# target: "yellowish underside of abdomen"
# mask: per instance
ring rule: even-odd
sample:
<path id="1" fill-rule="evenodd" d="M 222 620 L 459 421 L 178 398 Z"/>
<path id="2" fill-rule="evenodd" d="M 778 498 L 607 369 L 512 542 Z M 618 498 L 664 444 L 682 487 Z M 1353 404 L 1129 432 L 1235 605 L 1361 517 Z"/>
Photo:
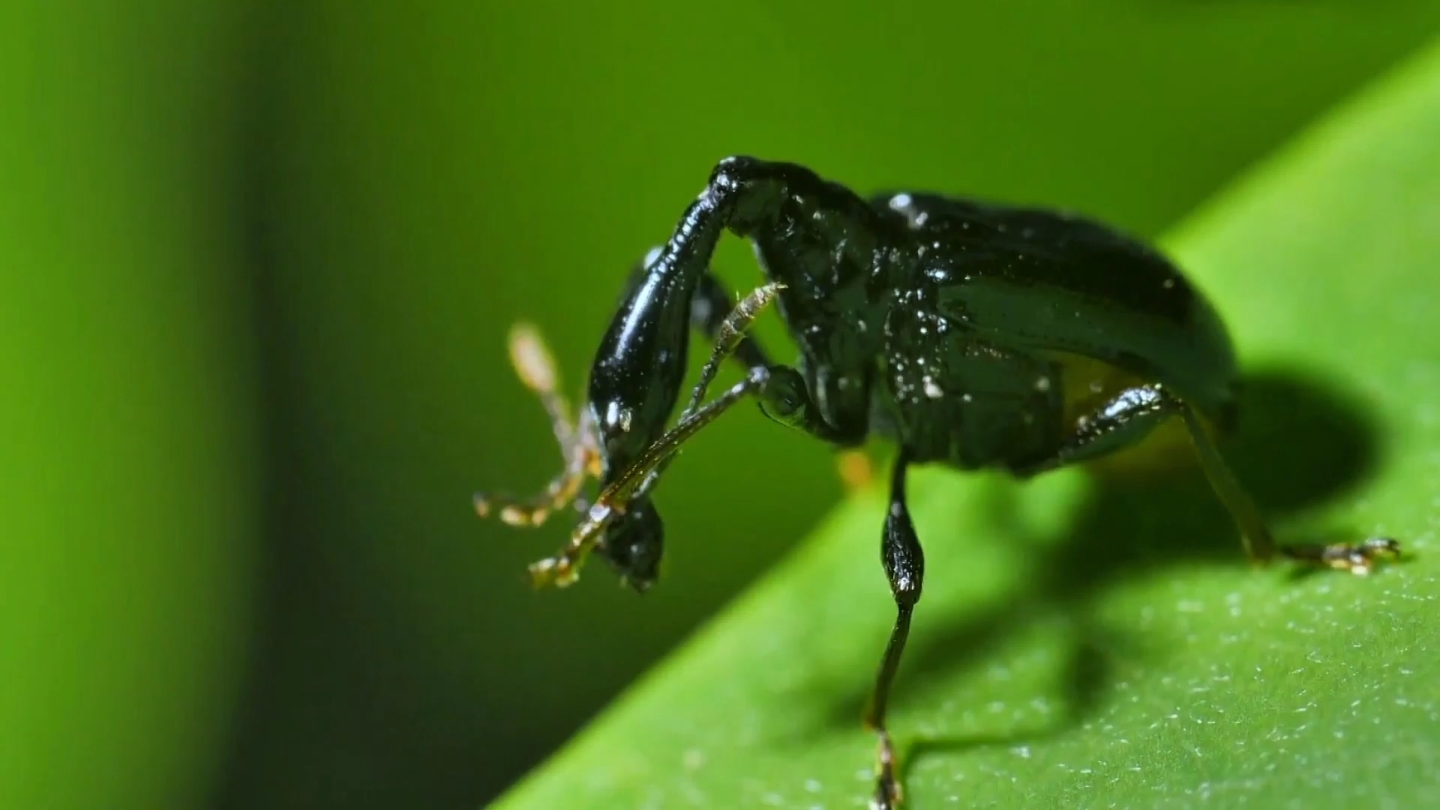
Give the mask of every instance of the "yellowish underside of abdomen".
<path id="1" fill-rule="evenodd" d="M 1139 442 L 1083 464 L 1086 469 L 1105 477 L 1127 477 L 1168 472 L 1193 466 L 1196 462 L 1195 450 L 1183 421 L 1177 414 L 1158 426 Z M 1125 390 L 1153 382 L 1100 360 L 1066 353 L 1053 353 L 1053 358 L 1061 363 L 1065 407 L 1064 424 L 1076 429 L 1082 420 L 1093 415 Z M 1215 439 L 1217 432 L 1212 423 L 1202 415 L 1201 419 L 1208 433 Z"/>

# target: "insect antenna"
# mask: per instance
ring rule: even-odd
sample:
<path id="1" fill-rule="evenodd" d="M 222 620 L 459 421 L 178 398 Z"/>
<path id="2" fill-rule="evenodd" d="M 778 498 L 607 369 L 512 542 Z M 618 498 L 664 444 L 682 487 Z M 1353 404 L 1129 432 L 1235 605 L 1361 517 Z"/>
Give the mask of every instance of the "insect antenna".
<path id="1" fill-rule="evenodd" d="M 747 331 L 761 312 L 774 301 L 780 290 L 786 289 L 784 284 L 772 283 L 755 289 L 737 304 L 726 317 L 717 331 L 717 338 L 710 357 L 703 369 L 687 406 L 681 417 L 681 421 L 695 412 L 717 373 L 722 362 L 732 354 L 744 338 Z"/>

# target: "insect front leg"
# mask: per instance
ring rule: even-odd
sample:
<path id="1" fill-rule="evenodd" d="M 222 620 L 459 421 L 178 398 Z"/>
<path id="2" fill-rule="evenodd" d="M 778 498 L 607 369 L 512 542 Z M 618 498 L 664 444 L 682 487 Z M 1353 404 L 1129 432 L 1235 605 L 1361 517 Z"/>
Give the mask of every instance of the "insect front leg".
<path id="1" fill-rule="evenodd" d="M 556 555 L 533 564 L 530 568 L 532 583 L 539 587 L 551 585 L 566 586 L 575 581 L 584 558 L 616 520 L 624 520 L 634 504 L 639 502 L 654 484 L 657 472 L 669 463 L 685 442 L 740 401 L 757 394 L 764 389 L 770 373 L 764 366 L 757 366 L 749 371 L 746 377 L 710 402 L 689 414 L 639 453 L 636 458 L 609 481 L 572 534 L 569 543 Z"/>
<path id="2" fill-rule="evenodd" d="M 559 386 L 558 375 L 552 354 L 538 330 L 528 324 L 520 323 L 512 327 L 509 343 L 511 362 L 523 384 L 539 397 L 551 420 L 553 431 L 565 462 L 561 472 L 550 482 L 542 494 L 525 498 L 493 493 L 476 493 L 473 498 L 474 509 L 481 518 L 497 513 L 502 521 L 513 526 L 540 526 L 550 515 L 574 501 L 587 476 L 599 476 L 599 455 L 589 411 L 582 411 L 577 422 Z"/>
<path id="3" fill-rule="evenodd" d="M 517 323 L 510 332 L 509 347 L 512 365 L 524 385 L 537 395 L 548 414 L 564 460 L 562 471 L 537 496 L 521 497 L 500 493 L 475 493 L 473 500 L 476 513 L 483 518 L 495 514 L 504 522 L 513 526 L 540 526 L 557 511 L 574 501 L 587 476 L 600 476 L 600 460 L 591 410 L 582 408 L 578 423 L 561 391 L 553 354 L 538 329 L 527 323 Z M 735 302 L 729 292 L 713 273 L 707 272 L 700 277 L 690 305 L 689 324 L 710 342 L 716 340 Z M 767 357 L 753 339 L 742 334 L 739 343 L 732 348 L 733 355 L 747 368 L 770 365 Z M 661 247 L 656 247 L 633 267 L 621 296 L 622 307 L 644 281 L 648 267 L 660 255 Z"/>
<path id="4" fill-rule="evenodd" d="M 897 617 L 883 656 L 876 683 L 865 717 L 865 724 L 878 733 L 876 791 L 872 807 L 878 810 L 893 810 L 902 801 L 902 790 L 896 776 L 896 754 L 887 724 L 888 700 L 908 637 L 913 611 L 921 596 L 924 570 L 923 550 L 915 531 L 906 500 L 906 474 L 909 462 L 907 454 L 902 450 L 893 470 L 889 507 L 882 536 L 882 560 L 897 608 Z"/>

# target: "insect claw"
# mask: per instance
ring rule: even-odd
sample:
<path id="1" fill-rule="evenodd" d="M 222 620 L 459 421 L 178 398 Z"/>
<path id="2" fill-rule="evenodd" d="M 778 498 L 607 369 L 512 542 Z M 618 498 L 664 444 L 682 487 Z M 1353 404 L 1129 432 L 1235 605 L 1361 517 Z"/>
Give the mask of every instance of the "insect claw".
<path id="1" fill-rule="evenodd" d="M 1306 545 L 1290 546 L 1281 550 L 1293 559 L 1338 570 L 1345 570 L 1357 576 L 1366 576 L 1373 572 L 1380 561 L 1399 559 L 1402 555 L 1400 543 L 1392 538 L 1382 537 L 1371 537 L 1357 543 L 1336 543 L 1328 545 Z"/>
<path id="2" fill-rule="evenodd" d="M 573 584 L 578 578 L 578 571 L 576 565 L 568 557 L 561 556 L 543 559 L 529 566 L 529 571 L 532 585 L 537 588 L 552 587 L 562 588 Z"/>
<path id="3" fill-rule="evenodd" d="M 1401 554 L 1401 546 L 1398 540 L 1387 537 L 1372 537 L 1362 542 L 1361 547 L 1372 557 L 1382 557 L 1399 558 Z"/>
<path id="4" fill-rule="evenodd" d="M 538 526 L 546 521 L 550 513 L 549 509 L 541 507 L 522 508 L 514 505 L 505 507 L 501 510 L 499 516 L 502 522 L 515 527 L 527 527 Z"/>
<path id="5" fill-rule="evenodd" d="M 1401 551 L 1399 542 L 1391 538 L 1381 537 L 1371 537 L 1357 544 L 1344 547 L 1342 551 L 1343 559 L 1336 567 L 1348 568 L 1352 574 L 1363 576 L 1368 575 L 1374 568 L 1376 563 L 1382 559 L 1399 559 Z"/>
<path id="6" fill-rule="evenodd" d="M 479 517 L 488 518 L 495 514 L 502 522 L 515 527 L 535 527 L 544 523 L 555 509 L 554 504 L 557 499 L 552 496 L 547 503 L 528 502 L 503 494 L 486 495 L 482 493 L 476 493 L 473 498 L 474 508 Z"/>

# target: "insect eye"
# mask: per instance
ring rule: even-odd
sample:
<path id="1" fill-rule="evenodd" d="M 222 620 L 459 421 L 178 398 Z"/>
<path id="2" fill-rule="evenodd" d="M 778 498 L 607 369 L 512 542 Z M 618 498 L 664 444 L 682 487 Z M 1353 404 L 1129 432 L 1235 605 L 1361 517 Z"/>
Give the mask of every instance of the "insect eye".
<path id="1" fill-rule="evenodd" d="M 802 426 L 806 420 L 809 399 L 805 389 L 804 380 L 796 370 L 785 367 L 774 367 L 760 404 L 762 412 L 775 421 L 793 427 Z"/>

